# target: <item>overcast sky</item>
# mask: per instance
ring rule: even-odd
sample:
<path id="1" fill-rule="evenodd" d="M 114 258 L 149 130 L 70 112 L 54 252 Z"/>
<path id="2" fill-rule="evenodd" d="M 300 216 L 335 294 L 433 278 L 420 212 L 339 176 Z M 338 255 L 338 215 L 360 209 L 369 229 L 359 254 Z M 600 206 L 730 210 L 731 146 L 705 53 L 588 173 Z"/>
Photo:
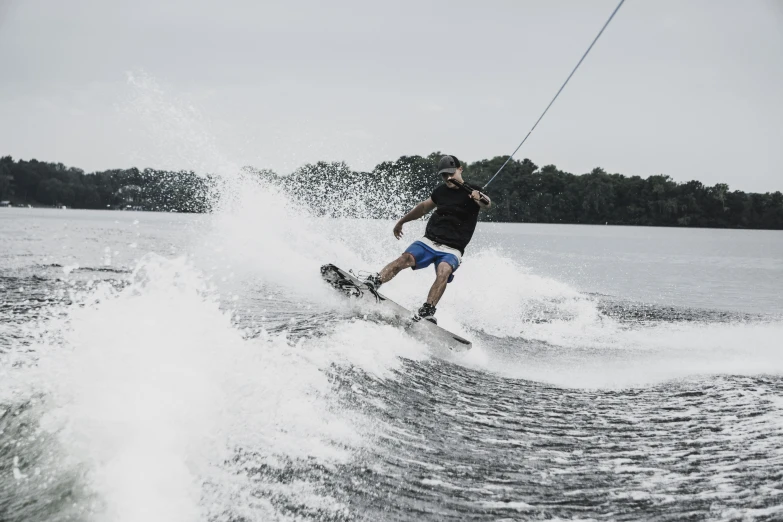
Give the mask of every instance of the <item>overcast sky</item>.
<path id="1" fill-rule="evenodd" d="M 439 150 L 469 161 L 510 153 L 523 138 L 616 5 L 616 0 L 400 1 L 275 2 L 255 0 L 148 0 L 118 1 L 0 0 L 0 154 L 58 162 L 90 170 L 136 166 L 214 169 L 242 165 L 272 168 L 284 174 L 309 161 L 343 160 L 356 169 L 369 169 L 381 161 Z M 540 166 L 552 164 L 576 174 L 598 167 L 629 175 L 668 174 L 678 181 L 728 182 L 732 188 L 763 192 L 783 189 L 783 0 L 627 0 L 574 78 L 520 152 Z"/>

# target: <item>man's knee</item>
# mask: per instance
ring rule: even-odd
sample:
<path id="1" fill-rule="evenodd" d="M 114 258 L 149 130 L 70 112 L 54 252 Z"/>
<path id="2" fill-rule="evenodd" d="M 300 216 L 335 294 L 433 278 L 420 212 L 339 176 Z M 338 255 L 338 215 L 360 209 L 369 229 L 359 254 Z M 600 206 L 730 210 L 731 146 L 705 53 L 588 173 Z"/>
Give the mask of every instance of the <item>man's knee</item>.
<path id="1" fill-rule="evenodd" d="M 437 271 L 436 271 L 438 279 L 446 279 L 452 274 L 453 270 L 452 266 L 446 262 L 441 262 L 437 267 Z"/>
<path id="2" fill-rule="evenodd" d="M 410 252 L 405 252 L 398 258 L 398 262 L 403 268 L 407 268 L 415 266 L 415 258 Z"/>

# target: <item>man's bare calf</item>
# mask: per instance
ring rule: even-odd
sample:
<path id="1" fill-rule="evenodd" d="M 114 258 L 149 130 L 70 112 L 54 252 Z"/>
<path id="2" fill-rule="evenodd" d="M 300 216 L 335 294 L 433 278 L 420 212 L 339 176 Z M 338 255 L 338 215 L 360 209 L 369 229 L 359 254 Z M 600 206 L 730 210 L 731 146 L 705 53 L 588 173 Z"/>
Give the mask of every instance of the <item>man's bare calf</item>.
<path id="1" fill-rule="evenodd" d="M 437 267 L 436 274 L 436 278 L 428 294 L 426 302 L 435 307 L 438 303 L 445 291 L 448 280 L 453 271 L 452 267 L 446 262 L 441 262 Z M 382 283 L 386 283 L 395 277 L 400 271 L 415 266 L 415 259 L 410 253 L 406 252 L 383 268 L 379 273 L 380 279 Z"/>
<path id="2" fill-rule="evenodd" d="M 434 307 L 437 305 L 445 290 L 449 278 L 453 271 L 452 267 L 446 262 L 441 262 L 437 267 L 437 272 L 436 279 L 429 292 L 426 302 Z"/>

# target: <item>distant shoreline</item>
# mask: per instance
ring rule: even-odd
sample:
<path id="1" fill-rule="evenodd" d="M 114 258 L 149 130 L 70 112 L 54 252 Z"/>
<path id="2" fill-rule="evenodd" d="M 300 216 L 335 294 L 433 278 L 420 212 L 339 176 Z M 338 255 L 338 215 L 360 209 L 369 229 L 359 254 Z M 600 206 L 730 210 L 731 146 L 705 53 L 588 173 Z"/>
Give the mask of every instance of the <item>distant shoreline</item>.
<path id="1" fill-rule="evenodd" d="M 761 194 L 730 190 L 726 183 L 707 187 L 697 180 L 678 184 L 665 174 L 646 177 L 610 174 L 599 168 L 580 176 L 561 171 L 553 165 L 539 167 L 528 159 L 511 161 L 487 191 L 493 201 L 493 207 L 479 216 L 482 221 L 514 223 L 535 223 L 702 228 L 783 229 L 783 194 L 779 191 Z M 116 169 L 92 173 L 58 163 L 16 160 L 5 155 L 0 160 L 0 205 L 79 209 L 120 209 L 196 213 L 210 212 L 221 188 L 221 179 L 208 174 L 200 175 L 190 171 L 165 171 L 150 169 Z M 307 164 L 285 177 L 266 169 L 244 168 L 244 174 L 259 183 L 277 186 L 294 202 L 307 208 L 316 216 L 396 219 L 417 202 L 428 198 L 433 188 L 441 181 L 436 172 L 440 152 L 426 156 L 404 156 L 394 161 L 382 162 L 370 172 L 355 172 L 342 162 Z M 504 156 L 465 164 L 465 177 L 468 182 L 482 187 L 506 160 Z"/>

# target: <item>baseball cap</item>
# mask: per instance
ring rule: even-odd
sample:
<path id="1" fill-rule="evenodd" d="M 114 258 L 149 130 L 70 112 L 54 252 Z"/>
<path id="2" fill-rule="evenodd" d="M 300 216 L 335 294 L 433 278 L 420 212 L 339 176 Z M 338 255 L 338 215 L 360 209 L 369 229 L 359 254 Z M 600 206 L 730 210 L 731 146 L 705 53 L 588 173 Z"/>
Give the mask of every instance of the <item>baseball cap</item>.
<path id="1" fill-rule="evenodd" d="M 443 157 L 439 160 L 438 167 L 438 175 L 446 173 L 450 174 L 454 174 L 461 165 L 460 161 L 454 156 L 448 155 Z"/>

